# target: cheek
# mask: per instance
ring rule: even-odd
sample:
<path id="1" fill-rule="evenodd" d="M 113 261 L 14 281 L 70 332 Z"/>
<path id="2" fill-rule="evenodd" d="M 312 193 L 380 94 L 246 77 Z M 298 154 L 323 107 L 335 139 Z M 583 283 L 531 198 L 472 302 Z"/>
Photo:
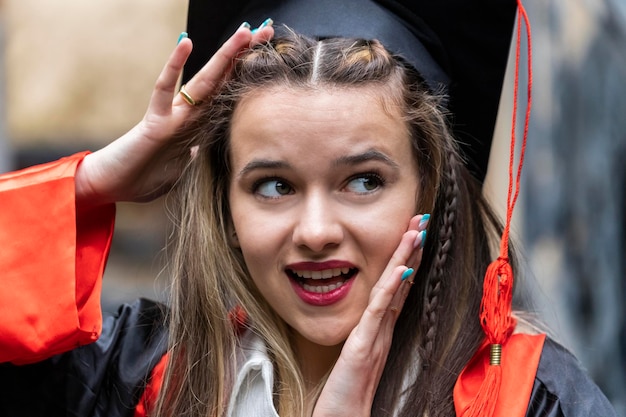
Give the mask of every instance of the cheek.
<path id="1" fill-rule="evenodd" d="M 371 214 L 365 218 L 355 218 L 351 225 L 351 229 L 356 237 L 366 257 L 367 263 L 372 268 L 372 272 L 381 273 L 388 263 L 395 250 L 397 249 L 403 235 L 407 230 L 411 219 L 415 214 L 415 208 L 413 202 L 405 200 L 393 205 L 388 205 L 386 209 Z"/>
<path id="2" fill-rule="evenodd" d="M 271 234 L 268 234 L 265 228 L 260 228 L 247 221 L 242 222 L 235 222 L 235 229 L 237 233 L 240 248 L 246 258 L 253 257 L 262 256 L 264 249 L 271 244 L 272 238 Z"/>
<path id="3" fill-rule="evenodd" d="M 405 223 L 399 221 L 395 222 L 388 222 L 388 224 L 381 224 L 379 228 L 376 231 L 369 235 L 368 243 L 367 243 L 369 254 L 368 258 L 376 263 L 378 268 L 384 269 L 391 258 L 395 250 L 396 250 L 407 227 L 401 225 Z"/>
<path id="4" fill-rule="evenodd" d="M 287 234 L 284 225 L 274 221 L 263 221 L 263 217 L 248 213 L 238 218 L 234 217 L 233 221 L 238 238 L 238 245 L 251 272 L 260 268 L 265 269 L 271 265 L 271 259 L 278 254 L 285 241 Z"/>

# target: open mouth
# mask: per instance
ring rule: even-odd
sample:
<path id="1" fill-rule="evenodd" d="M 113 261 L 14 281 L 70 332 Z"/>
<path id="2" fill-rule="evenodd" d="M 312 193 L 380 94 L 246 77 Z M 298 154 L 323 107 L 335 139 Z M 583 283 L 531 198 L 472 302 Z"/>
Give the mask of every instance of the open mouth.
<path id="1" fill-rule="evenodd" d="M 297 270 L 287 269 L 286 272 L 288 276 L 302 287 L 306 291 L 321 294 L 328 293 L 341 287 L 349 280 L 355 276 L 358 271 L 358 268 L 349 268 L 335 268 L 316 271 L 306 270 Z"/>

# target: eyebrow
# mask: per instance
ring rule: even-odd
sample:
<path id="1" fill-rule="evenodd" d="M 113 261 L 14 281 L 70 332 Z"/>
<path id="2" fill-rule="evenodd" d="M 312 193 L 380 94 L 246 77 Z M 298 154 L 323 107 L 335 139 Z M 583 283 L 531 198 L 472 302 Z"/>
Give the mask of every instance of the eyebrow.
<path id="1" fill-rule="evenodd" d="M 388 156 L 381 152 L 373 149 L 371 149 L 361 153 L 352 155 L 342 156 L 333 161 L 333 166 L 350 165 L 352 166 L 371 161 L 379 161 L 384 163 L 394 169 L 400 169 L 400 166 Z M 259 169 L 285 169 L 290 167 L 290 164 L 283 161 L 264 159 L 256 159 L 251 161 L 242 168 L 237 175 L 237 177 L 242 177 L 252 171 Z"/>
<path id="2" fill-rule="evenodd" d="M 388 156 L 381 152 L 374 149 L 370 149 L 362 153 L 351 155 L 343 156 L 338 158 L 334 161 L 334 165 L 338 166 L 341 165 L 356 165 L 371 161 L 379 161 L 384 163 L 395 169 L 399 169 L 401 167 L 397 163 Z"/>
<path id="3" fill-rule="evenodd" d="M 241 171 L 237 175 L 237 177 L 245 176 L 249 172 L 258 169 L 275 169 L 288 168 L 291 166 L 285 162 L 281 161 L 262 159 L 256 159 L 251 161 L 243 167 Z"/>

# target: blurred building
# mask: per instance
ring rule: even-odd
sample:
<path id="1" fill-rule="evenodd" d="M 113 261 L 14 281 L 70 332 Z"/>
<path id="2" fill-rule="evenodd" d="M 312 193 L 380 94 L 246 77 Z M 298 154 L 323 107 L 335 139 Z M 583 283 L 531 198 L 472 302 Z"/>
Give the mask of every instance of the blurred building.
<path id="1" fill-rule="evenodd" d="M 626 3 L 621 0 L 586 1 L 561 0 L 557 1 L 526 1 L 534 26 L 535 93 L 532 124 L 528 148 L 522 235 L 539 310 L 555 335 L 575 353 L 616 406 L 621 416 L 626 414 L 626 163 Z"/>

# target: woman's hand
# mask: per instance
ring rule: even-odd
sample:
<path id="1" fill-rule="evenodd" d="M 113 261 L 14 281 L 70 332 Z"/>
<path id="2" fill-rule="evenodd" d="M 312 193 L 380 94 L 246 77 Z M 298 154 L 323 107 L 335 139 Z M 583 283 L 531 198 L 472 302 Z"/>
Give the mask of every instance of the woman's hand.
<path id="1" fill-rule="evenodd" d="M 144 118 L 127 133 L 104 148 L 85 157 L 76 174 L 76 197 L 77 205 L 97 205 L 123 201 L 148 201 L 157 197 L 167 191 L 176 180 L 180 172 L 180 161 L 175 161 L 171 151 L 175 135 L 192 113 L 194 107 L 183 99 L 182 95 L 177 93 L 177 84 L 184 65 L 192 50 L 192 42 L 184 37 L 171 54 L 156 83 Z M 186 92 L 197 101 L 208 98 L 221 81 L 229 72 L 233 59 L 245 48 L 255 43 L 265 42 L 274 35 L 270 19 L 253 34 L 248 27 L 243 26 L 234 33 L 205 65 L 186 85 Z M 191 157 L 188 151 L 184 157 Z"/>
<path id="2" fill-rule="evenodd" d="M 407 267 L 418 268 L 422 257 L 422 243 L 425 239 L 425 231 L 429 216 L 417 216 L 413 217 L 408 228 L 381 277 L 371 292 L 369 303 L 361 319 L 346 341 L 315 406 L 313 417 L 337 416 L 360 417 L 370 415 L 373 401 L 389 352 L 396 320 L 410 290 L 414 275 Z M 402 280 L 403 275 L 408 277 Z"/>

